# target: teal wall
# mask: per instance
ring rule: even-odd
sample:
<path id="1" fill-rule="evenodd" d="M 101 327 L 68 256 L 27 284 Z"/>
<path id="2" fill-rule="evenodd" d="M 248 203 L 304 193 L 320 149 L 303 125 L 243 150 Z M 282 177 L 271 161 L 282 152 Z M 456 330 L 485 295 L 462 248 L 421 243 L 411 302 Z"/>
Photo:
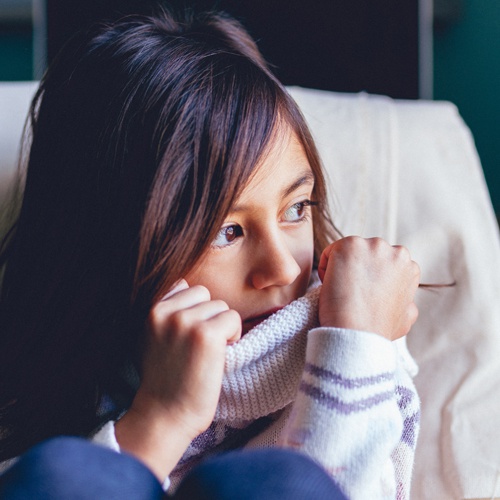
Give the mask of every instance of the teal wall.
<path id="1" fill-rule="evenodd" d="M 7 28 L 0 29 L 0 81 L 32 80 L 33 76 L 33 65 L 32 61 L 33 57 L 32 36 L 31 29 L 27 29 L 21 28 L 17 29 Z"/>
<path id="2" fill-rule="evenodd" d="M 462 0 L 463 12 L 456 22 L 434 33 L 434 99 L 443 99 L 452 101 L 457 105 L 462 116 L 474 135 L 496 213 L 500 214 L 500 0 Z"/>
<path id="3" fill-rule="evenodd" d="M 457 105 L 461 114 L 473 133 L 482 163 L 495 210 L 500 215 L 500 0 L 462 0 L 463 12 L 457 21 L 436 32 L 434 36 L 434 98 L 452 101 Z M 29 80 L 33 78 L 32 61 L 33 56 L 31 27 L 24 26 L 14 27 L 0 27 L 0 80 Z"/>

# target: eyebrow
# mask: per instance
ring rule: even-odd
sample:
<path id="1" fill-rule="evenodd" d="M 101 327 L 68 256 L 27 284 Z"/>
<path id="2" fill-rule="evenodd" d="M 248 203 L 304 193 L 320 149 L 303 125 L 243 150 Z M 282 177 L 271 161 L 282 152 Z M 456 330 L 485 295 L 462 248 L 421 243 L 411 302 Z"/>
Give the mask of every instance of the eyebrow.
<path id="1" fill-rule="evenodd" d="M 300 177 L 282 191 L 282 198 L 287 197 L 300 187 L 305 184 L 309 184 L 313 185 L 315 181 L 315 177 L 312 171 L 307 171 Z"/>
<path id="2" fill-rule="evenodd" d="M 281 193 L 281 198 L 283 199 L 290 195 L 295 191 L 302 186 L 307 184 L 314 185 L 315 181 L 315 176 L 311 170 L 306 171 L 299 177 L 288 186 L 283 189 Z M 247 207 L 243 205 L 236 205 L 230 209 L 230 213 L 234 213 L 241 212 L 247 210 Z"/>

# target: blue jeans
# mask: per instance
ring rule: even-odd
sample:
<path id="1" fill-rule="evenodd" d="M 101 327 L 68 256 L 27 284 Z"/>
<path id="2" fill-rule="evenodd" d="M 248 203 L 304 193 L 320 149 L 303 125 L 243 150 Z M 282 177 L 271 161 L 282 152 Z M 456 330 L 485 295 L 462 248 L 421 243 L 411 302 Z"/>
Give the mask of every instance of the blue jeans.
<path id="1" fill-rule="evenodd" d="M 128 454 L 119 454 L 81 439 L 63 437 L 52 439 L 36 446 L 21 457 L 19 461 L 0 477 L 0 499 L 5 500 L 152 500 L 168 499 L 177 500 L 284 500 L 341 500 L 345 498 L 328 475 L 315 463 L 303 455 L 289 450 L 275 449 L 230 452 L 208 460 L 197 467 L 186 477 L 173 497 L 165 495 L 159 482 L 149 469 Z"/>

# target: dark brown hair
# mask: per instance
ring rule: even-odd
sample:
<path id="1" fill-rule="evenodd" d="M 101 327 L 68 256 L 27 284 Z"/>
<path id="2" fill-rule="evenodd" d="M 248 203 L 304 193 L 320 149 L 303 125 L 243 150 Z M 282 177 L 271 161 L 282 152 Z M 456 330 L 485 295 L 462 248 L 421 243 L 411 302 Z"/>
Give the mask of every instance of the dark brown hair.
<path id="1" fill-rule="evenodd" d="M 104 395 L 110 397 L 118 411 L 127 405 L 134 393 L 123 373 L 140 358 L 140 341 L 150 307 L 197 262 L 213 240 L 229 210 L 267 150 L 277 127 L 286 123 L 298 137 L 316 177 L 314 200 L 320 203 L 314 218 L 316 256 L 334 235 L 326 210 L 326 189 L 317 152 L 299 109 L 264 63 L 253 41 L 238 23 L 222 14 L 183 15 L 176 17 L 166 12 L 147 18 L 130 17 L 113 24 L 99 26 L 70 40 L 43 79 L 31 107 L 31 143 L 22 210 L 1 259 L 5 268 L 0 307 L 0 460 L 16 455 L 38 441 L 56 434 L 88 435 L 98 424 Z"/>

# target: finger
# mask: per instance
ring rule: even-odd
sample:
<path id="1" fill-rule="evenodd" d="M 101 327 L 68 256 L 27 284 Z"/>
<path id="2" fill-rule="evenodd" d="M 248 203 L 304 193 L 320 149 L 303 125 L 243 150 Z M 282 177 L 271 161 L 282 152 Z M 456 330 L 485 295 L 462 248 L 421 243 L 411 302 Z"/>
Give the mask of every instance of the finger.
<path id="1" fill-rule="evenodd" d="M 204 321 L 209 319 L 229 309 L 227 303 L 221 300 L 212 300 L 205 302 L 201 302 L 192 306 L 182 310 L 177 314 L 184 314 L 189 317 L 193 318 L 196 321 Z"/>
<path id="2" fill-rule="evenodd" d="M 414 274 L 415 279 L 416 279 L 418 283 L 420 280 L 421 275 L 421 271 L 420 267 L 418 263 L 412 260 L 412 266 Z"/>
<path id="3" fill-rule="evenodd" d="M 367 241 L 360 237 L 356 236 L 347 236 L 335 241 L 324 249 L 320 257 L 320 260 L 318 266 L 318 275 L 322 283 L 328 267 L 328 263 L 331 256 L 334 250 L 342 251 L 342 249 L 347 250 L 348 253 L 350 249 L 352 249 L 362 241 Z"/>
<path id="4" fill-rule="evenodd" d="M 215 335 L 223 334 L 227 344 L 232 344 L 236 342 L 241 338 L 242 326 L 241 317 L 238 312 L 232 309 L 228 309 L 212 317 L 205 322 L 210 329 L 210 330 Z"/>
<path id="5" fill-rule="evenodd" d="M 182 279 L 178 280 L 170 289 L 160 300 L 160 302 L 163 301 L 167 300 L 168 298 L 182 290 L 189 288 L 189 286 L 186 280 L 182 278 Z"/>
<path id="6" fill-rule="evenodd" d="M 158 331 L 160 336 L 165 331 L 176 332 L 176 334 L 183 336 L 192 331 L 196 331 L 203 336 L 207 326 L 206 321 L 229 309 L 225 302 L 219 300 L 217 301 L 208 301 L 199 303 L 187 308 L 183 308 L 166 315 L 155 315 L 156 326 L 163 326 Z"/>
<path id="7" fill-rule="evenodd" d="M 181 289 L 174 293 L 169 297 L 160 301 L 153 307 L 152 311 L 153 315 L 160 315 L 162 316 L 170 314 L 179 310 L 188 308 L 202 302 L 206 302 L 210 300 L 210 293 L 206 287 L 199 285 L 194 286 Z"/>
<path id="8" fill-rule="evenodd" d="M 396 254 L 400 259 L 405 260 L 411 260 L 410 253 L 407 247 L 406 247 L 402 245 L 393 245 L 392 247 L 396 252 Z"/>
<path id="9" fill-rule="evenodd" d="M 402 327 L 402 331 L 400 336 L 404 336 L 408 334 L 413 326 L 416 322 L 418 318 L 419 314 L 419 310 L 415 303 L 411 303 L 408 307 L 405 318 L 404 322 L 404 326 Z"/>
<path id="10" fill-rule="evenodd" d="M 419 315 L 419 311 L 417 305 L 413 302 L 414 303 L 410 304 L 409 315 L 409 320 L 412 326 L 414 325 L 417 320 Z"/>

